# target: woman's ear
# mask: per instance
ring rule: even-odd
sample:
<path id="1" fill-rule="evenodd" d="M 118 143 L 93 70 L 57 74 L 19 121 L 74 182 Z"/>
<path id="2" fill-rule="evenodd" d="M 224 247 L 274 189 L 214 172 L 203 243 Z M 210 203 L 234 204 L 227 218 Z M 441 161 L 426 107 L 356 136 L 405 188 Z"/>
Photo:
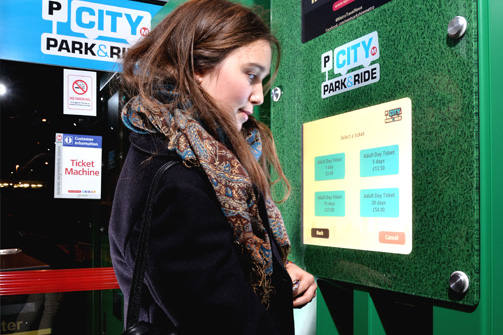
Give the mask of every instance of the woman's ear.
<path id="1" fill-rule="evenodd" d="M 200 73 L 196 73 L 195 75 L 195 79 L 198 84 L 201 84 L 203 80 L 202 75 Z"/>

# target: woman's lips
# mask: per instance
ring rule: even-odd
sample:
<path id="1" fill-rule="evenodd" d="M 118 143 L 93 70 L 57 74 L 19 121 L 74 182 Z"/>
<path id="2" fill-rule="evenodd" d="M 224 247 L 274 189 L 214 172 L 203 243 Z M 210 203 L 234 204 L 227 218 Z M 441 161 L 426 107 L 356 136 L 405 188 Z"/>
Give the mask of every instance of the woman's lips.
<path id="1" fill-rule="evenodd" d="M 240 113 L 242 114 L 242 117 L 244 120 L 245 123 L 247 121 L 249 117 L 252 113 L 251 111 L 243 110 L 240 109 L 239 112 Z"/>

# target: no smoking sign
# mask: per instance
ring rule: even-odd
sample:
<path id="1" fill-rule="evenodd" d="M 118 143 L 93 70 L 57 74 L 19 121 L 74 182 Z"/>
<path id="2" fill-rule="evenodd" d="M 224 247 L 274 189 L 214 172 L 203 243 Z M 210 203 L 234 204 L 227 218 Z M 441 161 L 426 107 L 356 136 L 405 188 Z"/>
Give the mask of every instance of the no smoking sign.
<path id="1" fill-rule="evenodd" d="M 96 72 L 72 70 L 64 69 L 64 114 L 79 115 L 92 116 L 96 116 L 96 99 L 95 95 L 96 79 Z"/>
<path id="2" fill-rule="evenodd" d="M 88 89 L 88 85 L 87 84 L 84 80 L 80 79 L 79 79 L 75 81 L 72 86 L 74 92 L 79 95 L 83 95 L 87 93 Z"/>

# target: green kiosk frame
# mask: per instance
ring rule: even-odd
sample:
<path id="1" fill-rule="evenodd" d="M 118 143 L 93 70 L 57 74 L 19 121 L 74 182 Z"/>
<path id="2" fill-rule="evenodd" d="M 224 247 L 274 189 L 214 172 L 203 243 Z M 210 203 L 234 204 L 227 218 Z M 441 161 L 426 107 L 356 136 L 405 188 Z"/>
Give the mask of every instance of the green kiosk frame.
<path id="1" fill-rule="evenodd" d="M 270 122 L 285 170 L 293 188 L 293 196 L 281 206 L 293 245 L 292 260 L 304 266 L 318 278 L 317 334 L 392 334 L 396 333 L 453 334 L 503 334 L 503 325 L 496 321 L 503 316 L 503 292 L 496 287 L 503 269 L 503 238 L 501 194 L 503 163 L 503 116 L 500 110 L 503 103 L 503 64 L 498 60 L 503 51 L 503 3 L 493 0 L 444 0 L 433 2 L 406 0 L 375 1 L 271 0 L 272 29 L 283 45 L 282 61 L 273 92 Z M 376 112 L 383 121 L 372 121 L 384 137 L 390 128 L 384 128 L 385 119 L 403 105 L 392 102 L 410 100 L 410 111 L 403 107 L 403 118 L 411 117 L 411 129 L 399 134 L 396 141 L 369 136 L 374 128 L 368 122 Z M 397 203 L 373 208 L 368 197 L 389 194 L 389 189 L 396 190 Z M 371 163 L 371 155 L 396 146 L 400 148 L 382 164 Z M 365 133 L 367 140 L 347 144 L 350 136 Z M 383 175 L 364 171 L 368 169 L 394 171 Z M 380 241 L 379 232 L 390 241 Z M 319 177 L 324 168 L 330 175 Z M 358 238 L 374 242 L 358 243 Z"/>

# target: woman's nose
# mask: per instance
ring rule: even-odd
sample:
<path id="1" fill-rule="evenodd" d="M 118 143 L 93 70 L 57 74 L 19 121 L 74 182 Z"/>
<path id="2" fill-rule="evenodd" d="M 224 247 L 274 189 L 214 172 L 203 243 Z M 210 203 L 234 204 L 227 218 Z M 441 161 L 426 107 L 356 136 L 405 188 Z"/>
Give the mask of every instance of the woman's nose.
<path id="1" fill-rule="evenodd" d="M 264 99 L 263 88 L 261 84 L 255 86 L 253 91 L 250 97 L 250 102 L 254 105 L 261 105 L 264 101 Z"/>

